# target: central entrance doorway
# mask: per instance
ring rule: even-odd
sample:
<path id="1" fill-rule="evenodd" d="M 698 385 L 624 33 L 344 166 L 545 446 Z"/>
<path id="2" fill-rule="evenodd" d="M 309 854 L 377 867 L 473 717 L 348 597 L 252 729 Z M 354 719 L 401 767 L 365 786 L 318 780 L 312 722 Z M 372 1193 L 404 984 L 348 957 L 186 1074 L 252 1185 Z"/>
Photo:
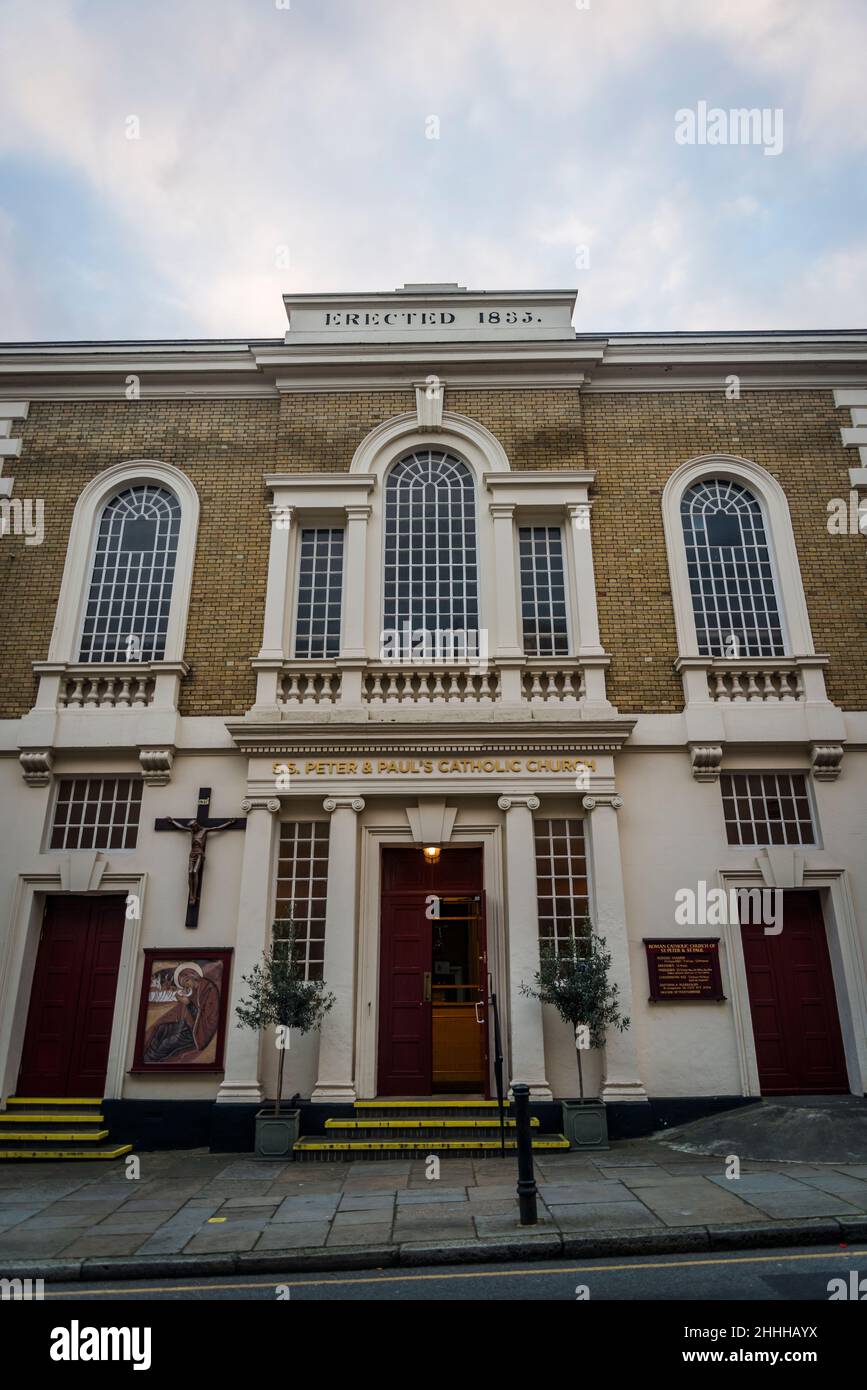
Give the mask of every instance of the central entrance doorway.
<path id="1" fill-rule="evenodd" d="M 442 847 L 438 863 L 427 862 L 420 848 L 383 848 L 382 865 L 378 1094 L 385 1096 L 421 1096 L 462 1093 L 488 1095 L 488 974 L 481 847 Z"/>

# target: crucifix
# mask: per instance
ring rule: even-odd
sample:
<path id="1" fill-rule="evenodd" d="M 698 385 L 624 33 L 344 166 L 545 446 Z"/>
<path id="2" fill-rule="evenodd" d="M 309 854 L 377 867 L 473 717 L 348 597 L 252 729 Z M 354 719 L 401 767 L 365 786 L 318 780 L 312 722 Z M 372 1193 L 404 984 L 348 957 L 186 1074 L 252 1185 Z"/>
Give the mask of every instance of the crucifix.
<path id="1" fill-rule="evenodd" d="M 211 788 L 199 788 L 196 816 L 190 819 L 166 817 L 155 819 L 155 831 L 181 831 L 191 836 L 188 870 L 188 888 L 185 927 L 191 930 L 197 928 L 201 893 L 201 888 L 208 836 L 212 833 L 225 830 L 242 830 L 246 825 L 246 818 L 239 817 L 221 821 L 210 817 Z"/>

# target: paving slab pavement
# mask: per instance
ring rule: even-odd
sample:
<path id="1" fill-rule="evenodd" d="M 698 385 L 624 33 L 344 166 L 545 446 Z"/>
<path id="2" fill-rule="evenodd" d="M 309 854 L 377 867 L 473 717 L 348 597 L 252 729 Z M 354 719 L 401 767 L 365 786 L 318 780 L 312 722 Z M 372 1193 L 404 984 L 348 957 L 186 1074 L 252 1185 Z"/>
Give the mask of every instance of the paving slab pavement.
<path id="1" fill-rule="evenodd" d="M 140 1179 L 127 1179 L 124 1168 L 88 1164 L 67 1179 L 45 1164 L 0 1166 L 0 1276 L 15 1268 L 52 1278 L 52 1269 L 116 1269 L 136 1260 L 166 1260 L 170 1266 L 226 1256 L 230 1267 L 247 1268 L 257 1255 L 278 1261 L 281 1251 L 300 1268 L 344 1258 L 364 1263 L 391 1250 L 393 1263 L 447 1248 L 462 1260 L 519 1247 L 532 1253 L 582 1242 L 627 1249 L 629 1242 L 684 1243 L 684 1248 L 714 1248 L 731 1239 L 766 1245 L 775 1231 L 788 1242 L 805 1231 L 804 1239 L 867 1237 L 867 1162 L 744 1160 L 738 1180 L 727 1177 L 726 1155 L 677 1153 L 657 1140 L 621 1141 L 596 1154 L 541 1155 L 536 1164 L 539 1225 L 519 1227 L 515 1160 L 440 1159 L 438 1178 L 429 1177 L 430 1165 L 416 1161 L 317 1164 L 259 1162 L 247 1155 L 212 1155 L 201 1151 L 141 1156 Z"/>

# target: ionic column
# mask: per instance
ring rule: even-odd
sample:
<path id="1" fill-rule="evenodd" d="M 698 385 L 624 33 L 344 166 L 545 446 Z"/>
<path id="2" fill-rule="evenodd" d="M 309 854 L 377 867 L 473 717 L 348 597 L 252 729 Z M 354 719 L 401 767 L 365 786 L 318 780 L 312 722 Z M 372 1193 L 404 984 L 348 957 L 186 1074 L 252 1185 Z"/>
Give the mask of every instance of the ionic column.
<path id="1" fill-rule="evenodd" d="M 582 802 L 589 827 L 588 850 L 591 857 L 594 907 L 594 930 L 602 938 L 611 957 L 610 982 L 618 986 L 618 1006 L 622 1015 L 630 1017 L 631 1025 L 624 1033 L 611 1028 L 605 1038 L 604 1079 L 601 1096 L 603 1101 L 647 1101 L 647 1096 L 640 1077 L 630 964 L 624 889 L 617 814 L 623 803 L 622 796 L 586 796 Z"/>
<path id="2" fill-rule="evenodd" d="M 354 1063 L 355 989 L 358 846 L 357 815 L 366 808 L 363 798 L 327 798 L 322 805 L 331 816 L 329 843 L 325 937 L 324 978 L 328 990 L 335 995 L 335 1003 L 324 1018 L 320 1033 L 318 1076 L 312 1099 L 319 1102 L 351 1102 L 355 1100 Z"/>
<path id="3" fill-rule="evenodd" d="M 521 993 L 521 984 L 532 985 L 540 962 L 535 846 L 532 814 L 540 805 L 539 798 L 531 796 L 501 796 L 497 806 L 506 813 L 506 896 L 508 908 L 508 943 L 511 1051 L 510 1062 L 511 1083 L 522 1082 L 530 1087 L 531 1097 L 539 1100 L 552 1099 L 552 1094 L 546 1078 L 542 1010 L 541 1002 Z"/>
<path id="4" fill-rule="evenodd" d="M 263 1098 L 260 1067 L 261 1035 L 250 1029 L 238 1027 L 234 1009 L 247 990 L 242 980 L 261 960 L 270 945 L 272 921 L 271 906 L 273 853 L 278 823 L 275 815 L 280 809 L 279 798 L 256 798 L 243 801 L 242 808 L 247 820 L 245 832 L 230 1002 L 227 1018 L 224 1075 L 217 1098 L 218 1103 L 259 1103 Z"/>
<path id="5" fill-rule="evenodd" d="M 262 645 L 256 662 L 268 662 L 267 669 L 257 669 L 257 686 L 256 707 L 271 710 L 276 709 L 279 678 L 279 667 L 289 654 L 287 650 L 287 614 L 291 612 L 290 571 L 289 565 L 291 533 L 296 509 L 286 506 L 271 505 L 269 509 L 271 521 L 268 570 Z"/>

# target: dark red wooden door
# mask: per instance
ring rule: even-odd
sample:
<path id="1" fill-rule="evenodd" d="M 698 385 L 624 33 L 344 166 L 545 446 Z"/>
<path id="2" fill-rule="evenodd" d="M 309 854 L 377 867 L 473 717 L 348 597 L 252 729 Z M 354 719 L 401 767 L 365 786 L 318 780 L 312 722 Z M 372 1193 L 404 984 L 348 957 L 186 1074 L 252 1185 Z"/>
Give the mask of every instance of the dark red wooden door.
<path id="1" fill-rule="evenodd" d="M 115 896 L 96 898 L 48 898 L 34 974 L 17 1094 L 30 1097 L 103 1096 L 125 919 L 125 898 Z"/>
<path id="2" fill-rule="evenodd" d="M 393 896 L 383 902 L 380 1019 L 380 1068 L 379 1091 L 382 1095 L 423 1095 L 431 1092 L 431 1004 L 429 987 L 431 964 L 431 925 L 425 914 L 425 901 L 417 895 Z"/>
<path id="3" fill-rule="evenodd" d="M 761 925 L 741 927 L 761 1090 L 763 1094 L 805 1094 L 846 1093 L 849 1089 L 827 941 L 819 896 L 812 892 L 785 892 L 783 902 L 783 931 L 777 935 L 766 935 Z"/>

